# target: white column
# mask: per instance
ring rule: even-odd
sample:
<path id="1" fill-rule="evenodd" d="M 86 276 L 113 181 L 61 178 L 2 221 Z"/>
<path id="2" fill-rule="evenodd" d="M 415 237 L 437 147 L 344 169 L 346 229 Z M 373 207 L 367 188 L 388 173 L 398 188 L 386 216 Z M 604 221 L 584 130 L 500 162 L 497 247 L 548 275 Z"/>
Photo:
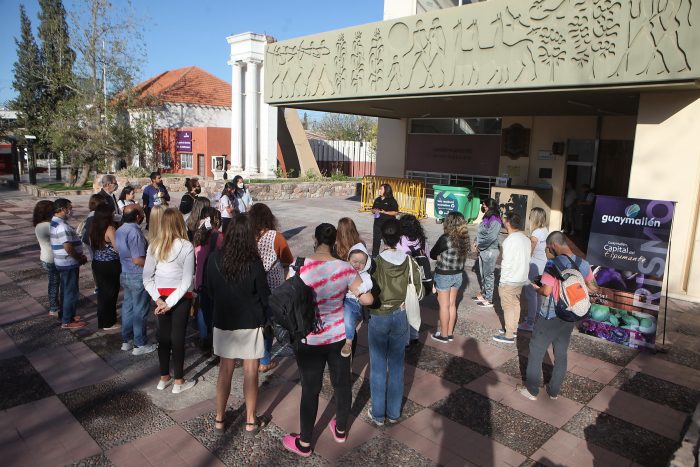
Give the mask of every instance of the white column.
<path id="1" fill-rule="evenodd" d="M 241 62 L 232 62 L 232 108 L 231 131 L 231 171 L 235 173 L 242 171 L 243 167 L 243 110 L 242 75 L 243 71 Z"/>
<path id="2" fill-rule="evenodd" d="M 258 127 L 259 123 L 258 112 L 258 74 L 259 62 L 254 60 L 246 62 L 245 87 L 245 92 L 246 96 L 245 105 L 245 172 L 249 175 L 254 174 L 259 172 L 258 150 Z"/>

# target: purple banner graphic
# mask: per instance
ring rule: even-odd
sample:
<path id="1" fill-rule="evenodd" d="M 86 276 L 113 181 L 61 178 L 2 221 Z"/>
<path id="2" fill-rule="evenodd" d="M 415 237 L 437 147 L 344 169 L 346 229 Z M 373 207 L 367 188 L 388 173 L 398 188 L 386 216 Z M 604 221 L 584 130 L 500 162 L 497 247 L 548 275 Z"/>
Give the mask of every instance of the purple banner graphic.
<path id="1" fill-rule="evenodd" d="M 192 131 L 176 131 L 176 151 L 188 152 L 192 152 Z"/>
<path id="2" fill-rule="evenodd" d="M 592 222 L 586 260 L 594 267 L 595 278 L 601 289 L 595 298 L 596 303 L 592 308 L 590 317 L 581 323 L 580 328 L 582 332 L 635 348 L 642 347 L 654 348 L 664 273 L 666 269 L 668 249 L 675 204 L 669 201 L 663 201 L 603 196 L 597 196 Z"/>

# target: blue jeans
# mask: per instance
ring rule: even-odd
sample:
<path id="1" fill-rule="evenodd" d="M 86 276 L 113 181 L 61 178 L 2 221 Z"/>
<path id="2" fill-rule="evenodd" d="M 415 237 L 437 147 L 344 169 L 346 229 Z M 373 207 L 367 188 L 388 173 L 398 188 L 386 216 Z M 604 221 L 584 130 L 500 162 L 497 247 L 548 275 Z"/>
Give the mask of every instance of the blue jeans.
<path id="1" fill-rule="evenodd" d="M 458 289 L 461 287 L 463 279 L 463 274 L 464 273 L 460 272 L 456 274 L 439 274 L 437 272 L 434 276 L 434 281 L 435 287 L 438 291 L 443 292 L 449 292 L 451 288 Z"/>
<path id="2" fill-rule="evenodd" d="M 272 350 L 273 338 L 264 338 L 264 354 L 263 358 L 261 358 L 259 363 L 262 365 L 266 365 L 270 364 L 272 355 L 271 350 Z"/>
<path id="3" fill-rule="evenodd" d="M 54 264 L 41 261 L 42 268 L 47 272 L 48 282 L 48 289 L 49 311 L 52 312 L 57 312 L 61 311 L 59 296 L 60 290 L 60 275 Z"/>
<path id="4" fill-rule="evenodd" d="M 147 344 L 147 317 L 150 310 L 150 303 L 151 299 L 144 287 L 142 274 L 138 273 L 120 273 L 120 282 L 124 291 L 121 315 L 122 325 L 122 338 L 125 343 L 133 340 L 136 347 L 140 347 Z"/>
<path id="5" fill-rule="evenodd" d="M 361 306 L 359 302 L 356 298 L 350 298 L 346 297 L 344 300 L 344 318 L 346 339 L 350 340 L 354 339 L 356 330 L 357 323 L 361 320 Z"/>
<path id="6" fill-rule="evenodd" d="M 396 420 L 400 418 L 404 384 L 404 360 L 405 348 L 409 338 L 409 325 L 405 310 L 398 309 L 385 315 L 370 315 L 368 327 L 368 333 L 370 360 L 370 386 L 372 405 L 372 417 L 378 421 L 383 421 L 387 417 L 392 420 Z"/>
<path id="7" fill-rule="evenodd" d="M 77 305 L 79 298 L 79 266 L 68 269 L 63 269 L 59 270 L 62 296 L 62 323 L 67 324 L 71 323 L 76 313 Z"/>

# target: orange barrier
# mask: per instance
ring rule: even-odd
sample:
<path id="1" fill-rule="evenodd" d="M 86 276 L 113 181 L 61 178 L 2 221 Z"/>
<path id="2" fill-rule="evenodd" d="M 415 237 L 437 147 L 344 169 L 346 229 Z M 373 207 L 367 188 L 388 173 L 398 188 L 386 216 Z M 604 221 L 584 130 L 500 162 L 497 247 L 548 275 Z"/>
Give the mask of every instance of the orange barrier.
<path id="1" fill-rule="evenodd" d="M 361 207 L 360 211 L 370 211 L 376 197 L 379 196 L 379 189 L 382 184 L 389 184 L 392 188 L 394 196 L 398 203 L 400 212 L 405 213 L 412 214 L 420 219 L 426 217 L 426 193 L 425 182 L 418 180 L 389 177 L 371 176 L 364 176 L 362 183 Z"/>

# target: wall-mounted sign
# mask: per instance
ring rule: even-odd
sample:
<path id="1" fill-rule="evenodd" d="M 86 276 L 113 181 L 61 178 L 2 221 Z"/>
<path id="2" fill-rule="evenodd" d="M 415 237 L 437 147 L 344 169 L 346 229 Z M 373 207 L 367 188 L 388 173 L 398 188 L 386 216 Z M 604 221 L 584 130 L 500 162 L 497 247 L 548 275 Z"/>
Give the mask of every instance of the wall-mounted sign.
<path id="1" fill-rule="evenodd" d="M 192 131 L 176 131 L 176 151 L 191 152 L 192 150 Z"/>
<path id="2" fill-rule="evenodd" d="M 555 159 L 554 155 L 552 151 L 545 150 L 542 150 L 538 151 L 538 160 L 553 160 Z"/>

